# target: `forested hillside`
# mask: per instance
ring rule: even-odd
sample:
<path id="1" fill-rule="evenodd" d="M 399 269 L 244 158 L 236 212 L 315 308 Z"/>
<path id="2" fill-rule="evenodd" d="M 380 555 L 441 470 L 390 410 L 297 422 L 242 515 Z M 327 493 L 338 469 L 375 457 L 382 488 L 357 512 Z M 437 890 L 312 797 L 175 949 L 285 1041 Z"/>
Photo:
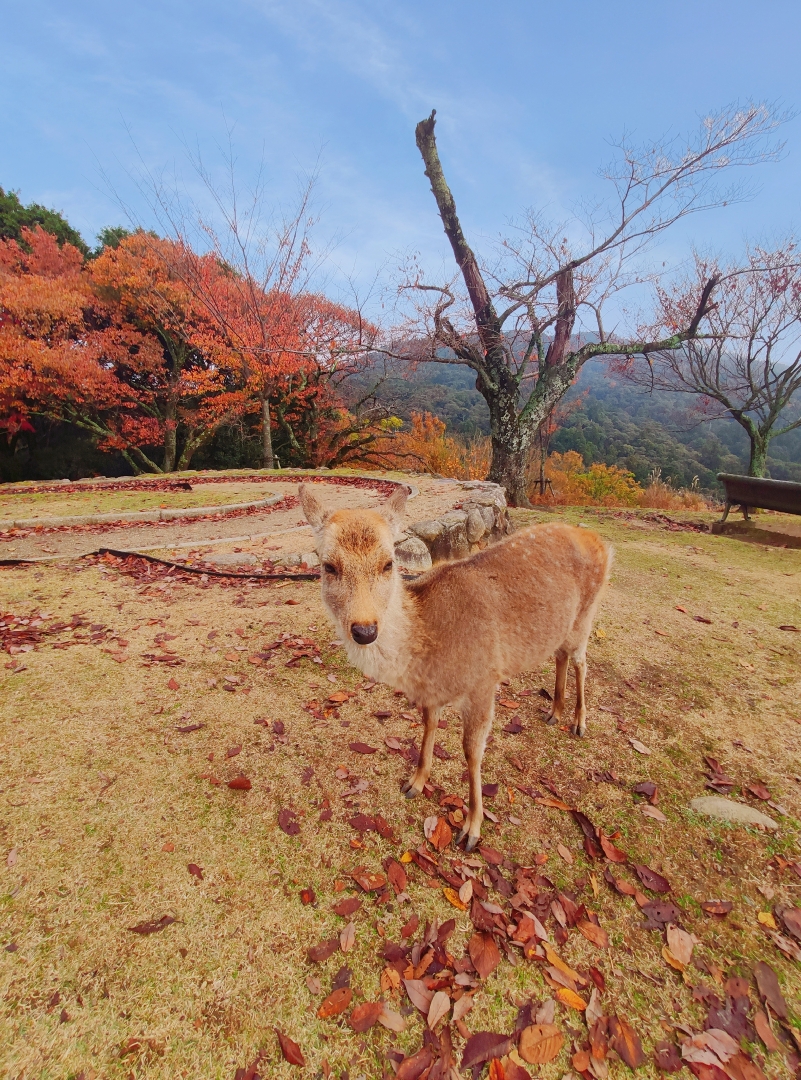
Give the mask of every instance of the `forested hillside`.
<path id="1" fill-rule="evenodd" d="M 588 465 L 597 462 L 629 469 L 643 483 L 656 468 L 677 487 L 690 487 L 696 475 L 703 490 L 715 490 L 715 474 L 721 471 L 744 472 L 748 462 L 748 439 L 737 423 L 727 420 L 702 421 L 695 408 L 696 400 L 685 395 L 658 392 L 648 394 L 607 373 L 606 364 L 594 362 L 586 364 L 566 401 L 582 398 L 580 406 L 570 413 L 551 441 L 551 451 L 578 450 Z M 391 403 L 397 415 L 407 421 L 413 411 L 433 412 L 446 422 L 450 431 L 466 437 L 489 434 L 489 418 L 484 400 L 475 389 L 473 373 L 465 367 L 447 364 L 422 364 L 417 369 L 398 371 L 385 380 L 378 397 Z M 769 466 L 772 478 L 801 481 L 801 428 L 771 442 Z"/>

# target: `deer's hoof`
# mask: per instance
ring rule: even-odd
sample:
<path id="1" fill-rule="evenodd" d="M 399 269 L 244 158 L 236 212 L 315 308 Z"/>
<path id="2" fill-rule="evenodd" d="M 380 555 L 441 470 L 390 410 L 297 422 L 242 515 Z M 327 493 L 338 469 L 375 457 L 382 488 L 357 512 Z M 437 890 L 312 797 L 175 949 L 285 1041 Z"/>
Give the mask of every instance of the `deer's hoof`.
<path id="1" fill-rule="evenodd" d="M 586 735 L 586 727 L 575 727 L 573 732 L 577 737 L 582 738 Z"/>
<path id="2" fill-rule="evenodd" d="M 466 826 L 460 831 L 456 837 L 454 843 L 457 847 L 465 838 L 468 834 L 468 830 Z"/>
<path id="3" fill-rule="evenodd" d="M 470 852 L 474 850 L 477 845 L 479 841 L 480 837 L 479 835 L 468 835 L 467 840 L 465 844 L 465 852 Z"/>
<path id="4" fill-rule="evenodd" d="M 413 799 L 421 793 L 419 789 L 415 788 L 412 780 L 408 780 L 403 786 L 401 790 L 407 799 Z"/>
<path id="5" fill-rule="evenodd" d="M 559 718 L 552 712 L 545 720 L 546 725 L 551 726 L 555 725 L 558 721 Z"/>

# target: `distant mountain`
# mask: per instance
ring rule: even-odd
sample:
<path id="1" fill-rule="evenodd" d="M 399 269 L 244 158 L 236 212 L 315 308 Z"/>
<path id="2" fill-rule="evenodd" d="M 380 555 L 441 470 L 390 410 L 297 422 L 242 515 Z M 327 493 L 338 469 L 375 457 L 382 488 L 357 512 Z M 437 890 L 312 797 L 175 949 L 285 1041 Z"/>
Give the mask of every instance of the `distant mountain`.
<path id="1" fill-rule="evenodd" d="M 689 487 L 697 475 L 702 490 L 717 490 L 716 472 L 745 472 L 748 461 L 748 440 L 744 431 L 732 420 L 701 422 L 693 409 L 695 399 L 688 395 L 659 392 L 649 394 L 610 374 L 602 361 L 586 363 L 567 400 L 586 394 L 581 406 L 572 412 L 551 441 L 552 451 L 577 450 L 588 464 L 600 462 L 630 470 L 641 483 L 656 468 L 677 487 Z M 398 369 L 385 381 L 377 396 L 405 421 L 413 411 L 431 411 L 446 422 L 450 431 L 466 437 L 489 434 L 489 417 L 485 401 L 475 389 L 475 377 L 471 370 L 460 365 L 434 363 Z M 801 481 L 801 428 L 772 441 L 768 464 L 772 478 Z M 801 401 L 797 403 L 794 415 L 801 413 Z"/>

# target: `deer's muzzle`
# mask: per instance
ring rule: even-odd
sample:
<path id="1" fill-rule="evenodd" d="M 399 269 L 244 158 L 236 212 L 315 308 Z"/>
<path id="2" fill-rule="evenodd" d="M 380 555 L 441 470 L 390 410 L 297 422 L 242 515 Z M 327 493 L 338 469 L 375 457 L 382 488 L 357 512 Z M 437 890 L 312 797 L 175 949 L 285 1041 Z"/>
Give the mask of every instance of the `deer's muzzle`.
<path id="1" fill-rule="evenodd" d="M 368 645 L 376 640 L 378 634 L 377 623 L 364 624 L 354 623 L 351 627 L 351 634 L 356 643 L 363 645 Z"/>

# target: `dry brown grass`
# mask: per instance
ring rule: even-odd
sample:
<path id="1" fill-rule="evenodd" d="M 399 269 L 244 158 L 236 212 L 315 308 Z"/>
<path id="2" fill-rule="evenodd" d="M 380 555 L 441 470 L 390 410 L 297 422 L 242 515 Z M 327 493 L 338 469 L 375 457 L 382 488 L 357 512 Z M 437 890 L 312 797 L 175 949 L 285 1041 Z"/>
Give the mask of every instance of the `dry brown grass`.
<path id="1" fill-rule="evenodd" d="M 423 1030 L 417 1013 L 397 1038 L 379 1027 L 360 1037 L 338 1020 L 319 1021 L 314 1012 L 342 963 L 353 968 L 352 987 L 368 1001 L 379 995 L 381 933 L 396 941 L 411 909 L 425 919 L 458 917 L 451 950 L 458 957 L 471 926 L 417 870 L 410 872 L 410 906 L 377 909 L 368 897 L 356 917 L 357 947 L 311 970 L 304 951 L 344 925 L 330 910 L 356 864 L 378 869 L 382 858 L 422 843 L 422 823 L 435 804 L 404 802 L 398 792 L 408 766 L 382 748 L 385 735 L 406 739 L 418 733 L 399 714 L 409 706 L 383 688 L 362 692 L 323 722 L 301 707 L 335 687 L 355 689 L 363 682 L 333 646 L 314 584 L 251 588 L 173 584 L 143 592 L 134 580 L 99 565 L 2 570 L 0 609 L 68 617 L 78 611 L 128 640 L 128 660 L 117 664 L 99 643 L 54 650 L 47 642 L 21 658 L 27 670 L 0 669 L 1 942 L 17 951 L 0 951 L 0 1064 L 3 1075 L 20 1078 L 217 1077 L 229 1080 L 265 1046 L 264 1075 L 280 1077 L 300 1072 L 279 1059 L 274 1025 L 301 1043 L 313 1075 L 326 1057 L 337 1075 L 380 1077 L 387 1047 L 418 1048 Z M 723 537 L 667 532 L 643 518 L 581 508 L 553 515 L 594 525 L 617 546 L 616 569 L 591 648 L 589 737 L 583 742 L 543 726 L 536 696 L 520 699 L 523 735 L 496 733 L 485 764 L 485 781 L 501 784 L 484 838 L 524 864 L 543 851 L 554 883 L 578 890 L 612 935 L 613 949 L 604 956 L 574 932 L 562 952 L 575 967 L 595 963 L 607 977 L 606 1007 L 630 1018 L 648 1046 L 676 1021 L 699 1027 L 704 1013 L 686 984 L 661 959 L 662 936 L 642 930 L 635 905 L 602 885 L 595 900 L 579 835 L 568 815 L 535 805 L 508 786 L 547 778 L 631 853 L 666 874 L 700 944 L 697 955 L 729 972 L 746 971 L 757 957 L 773 964 L 799 1021 L 801 974 L 765 937 L 755 915 L 771 906 L 759 888 L 797 904 L 801 883 L 769 862 L 775 852 L 799 858 L 801 653 L 798 636 L 777 630 L 779 623 L 801 624 L 801 552 L 758 548 Z M 703 792 L 702 753 L 717 755 L 738 783 L 762 779 L 788 812 L 777 837 L 701 821 L 686 810 L 690 798 Z M 503 963 L 476 996 L 469 1029 L 509 1030 L 519 999 L 550 994 L 537 965 Z M 370 782 L 359 809 L 382 812 L 399 835 L 398 846 L 367 833 L 364 850 L 355 850 L 335 770 L 340 763 Z M 285 649 L 267 672 L 247 664 L 247 655 L 287 630 L 318 641 L 324 663 L 285 668 Z M 458 723 L 452 715 L 440 741 L 453 758 L 436 763 L 434 778 L 445 790 L 464 794 Z M 645 818 L 630 794 L 631 785 L 648 777 L 658 782 L 665 825 Z M 185 664 L 173 669 L 140 663 L 164 628 Z M 702 914 L 696 902 L 711 897 L 734 900 L 735 911 L 722 923 Z M 178 921 L 144 938 L 127 928 L 167 913 Z M 201 773 L 226 780 L 242 771 L 253 781 L 249 793 L 212 785 Z M 299 813 L 301 836 L 287 837 L 276 825 L 283 806 Z M 505 688 L 506 695 L 551 683 L 548 669 Z M 549 1080 L 569 1068 L 568 1048 L 540 1072 Z M 262 716 L 285 722 L 285 743 L 253 721 Z M 348 750 L 352 738 L 383 749 L 370 757 Z M 587 779 L 611 767 L 622 777 L 620 786 Z M 222 678 L 233 671 L 244 678 L 234 694 L 222 690 Z M 330 797 L 334 820 L 319 824 L 319 804 Z M 572 849 L 576 862 L 569 867 L 556 853 L 557 841 Z M 766 1070 L 771 1078 L 789 1075 L 774 1054 Z M 633 734 L 654 751 L 643 758 L 628 743 Z M 298 891 L 311 884 L 317 905 L 302 906 Z M 176 734 L 176 724 L 204 723 L 194 734 Z M 575 1015 L 560 1014 L 560 1026 L 582 1027 Z M 203 867 L 202 883 L 186 872 L 190 861 Z M 322 994 L 307 989 L 308 975 L 320 977 Z M 689 982 L 711 981 L 709 975 L 691 968 Z M 234 647 L 245 647 L 236 663 L 223 658 Z M 372 715 L 383 708 L 393 713 L 383 724 Z M 711 626 L 692 621 L 693 613 L 714 619 Z"/>

